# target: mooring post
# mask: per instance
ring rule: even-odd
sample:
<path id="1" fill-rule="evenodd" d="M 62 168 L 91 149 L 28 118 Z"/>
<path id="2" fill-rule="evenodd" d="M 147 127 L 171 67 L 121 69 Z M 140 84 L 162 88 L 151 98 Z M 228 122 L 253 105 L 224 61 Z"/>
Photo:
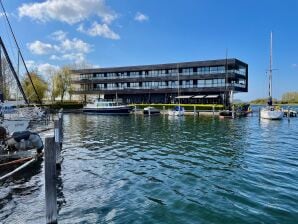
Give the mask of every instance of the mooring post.
<path id="1" fill-rule="evenodd" d="M 61 150 L 62 146 L 61 135 L 60 133 L 62 132 L 61 128 L 61 124 L 60 119 L 59 120 L 55 120 L 54 123 L 54 131 L 55 141 L 56 157 L 56 166 L 60 168 L 62 158 L 61 160 Z"/>
<path id="2" fill-rule="evenodd" d="M 49 224 L 57 223 L 57 202 L 56 181 L 56 158 L 55 141 L 54 137 L 49 137 L 45 138 L 45 186 L 46 216 L 46 223 Z"/>
<path id="3" fill-rule="evenodd" d="M 290 107 L 288 107 L 288 111 L 287 115 L 288 119 L 288 122 L 290 122 Z"/>
<path id="4" fill-rule="evenodd" d="M 261 108 L 259 106 L 259 122 L 261 118 Z"/>
<path id="5" fill-rule="evenodd" d="M 194 104 L 194 117 L 196 114 L 196 106 Z"/>
<path id="6" fill-rule="evenodd" d="M 213 110 L 213 118 L 215 115 L 215 108 L 214 104 L 212 108 Z"/>
<path id="7" fill-rule="evenodd" d="M 236 118 L 235 117 L 235 112 L 234 103 L 232 106 L 232 119 Z"/>
<path id="8" fill-rule="evenodd" d="M 60 130 L 59 134 L 59 138 L 60 148 L 62 148 L 63 132 L 63 108 L 61 108 L 58 114 L 59 122 L 59 130 Z"/>

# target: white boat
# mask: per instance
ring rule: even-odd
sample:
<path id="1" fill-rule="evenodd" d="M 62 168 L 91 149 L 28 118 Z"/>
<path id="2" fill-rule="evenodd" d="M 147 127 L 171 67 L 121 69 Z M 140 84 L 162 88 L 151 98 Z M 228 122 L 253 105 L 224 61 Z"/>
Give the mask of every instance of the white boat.
<path id="1" fill-rule="evenodd" d="M 83 108 L 83 112 L 93 113 L 100 114 L 128 114 L 131 112 L 132 108 L 131 106 L 127 105 L 119 105 L 117 102 L 109 100 L 100 99 L 96 99 L 93 103 L 88 104 Z"/>
<path id="2" fill-rule="evenodd" d="M 178 106 L 175 106 L 172 110 L 168 110 L 168 115 L 171 116 L 184 116 L 185 111 L 184 107 L 181 107 L 180 104 L 180 82 L 179 69 L 179 65 L 177 65 L 178 81 L 177 91 L 178 93 Z"/>
<path id="3" fill-rule="evenodd" d="M 0 126 L 4 127 L 10 135 L 11 134 L 15 132 L 21 132 L 27 130 L 29 126 L 30 118 L 31 117 L 27 117 L 27 118 L 21 115 L 19 110 L 16 107 L 16 106 L 8 102 L 3 102 L 5 103 L 0 103 L 0 113 L 2 118 L 0 122 Z"/>
<path id="4" fill-rule="evenodd" d="M 265 119 L 274 120 L 279 120 L 283 118 L 284 112 L 280 109 L 275 108 L 277 107 L 272 106 L 268 106 L 264 108 L 262 108 L 262 109 L 260 113 L 261 113 L 261 118 Z"/>
<path id="5" fill-rule="evenodd" d="M 160 114 L 160 110 L 154 107 L 150 106 L 146 107 L 145 107 L 143 111 L 143 114 L 148 115 L 156 114 Z"/>
<path id="6" fill-rule="evenodd" d="M 171 116 L 184 116 L 185 111 L 184 107 L 179 106 L 175 106 L 173 110 L 168 110 L 168 115 Z"/>
<path id="7" fill-rule="evenodd" d="M 4 127 L 8 132 L 10 134 L 14 133 L 15 132 L 19 132 L 26 131 L 28 129 L 30 120 L 25 120 L 21 119 L 19 120 L 3 120 L 0 124 L 0 126 Z"/>
<path id="8" fill-rule="evenodd" d="M 272 33 L 271 31 L 270 38 L 270 58 L 269 77 L 269 92 L 268 105 L 260 110 L 260 117 L 263 119 L 275 120 L 279 120 L 283 118 L 284 112 L 278 107 L 273 106 L 272 103 Z"/>

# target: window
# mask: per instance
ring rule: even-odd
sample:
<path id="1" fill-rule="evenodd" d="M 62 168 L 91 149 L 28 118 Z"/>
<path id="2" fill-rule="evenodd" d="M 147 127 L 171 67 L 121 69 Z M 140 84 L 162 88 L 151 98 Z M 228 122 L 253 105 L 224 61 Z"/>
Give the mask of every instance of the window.
<path id="1" fill-rule="evenodd" d="M 200 87 L 204 87 L 205 83 L 205 80 L 198 80 L 197 82 L 197 86 Z"/>
<path id="2" fill-rule="evenodd" d="M 183 68 L 182 71 L 183 75 L 189 75 L 193 73 L 193 68 Z"/>

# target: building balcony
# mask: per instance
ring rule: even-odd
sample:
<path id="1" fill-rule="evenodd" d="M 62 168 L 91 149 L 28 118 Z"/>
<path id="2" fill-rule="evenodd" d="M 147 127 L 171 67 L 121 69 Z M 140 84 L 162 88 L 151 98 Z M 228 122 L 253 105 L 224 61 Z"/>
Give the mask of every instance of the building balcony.
<path id="1" fill-rule="evenodd" d="M 78 88 L 74 90 L 75 95 L 76 94 L 86 94 L 99 93 L 112 94 L 119 93 L 132 94 L 153 92 L 160 93 L 177 93 L 178 91 L 178 87 L 174 85 L 175 86 L 146 86 L 140 87 L 136 86 L 132 87 L 124 87 L 126 86 L 118 87 L 96 88 Z M 244 84 L 234 83 L 226 85 L 222 84 L 199 85 L 180 85 L 179 90 L 181 92 L 223 92 L 232 90 L 236 92 L 238 91 L 243 92 L 245 91 L 246 87 Z"/>
<path id="2" fill-rule="evenodd" d="M 177 80 L 178 78 L 178 73 L 172 73 L 168 74 L 147 74 L 124 76 L 111 76 L 103 77 L 105 76 L 95 77 L 86 75 L 83 77 L 74 77 L 72 78 L 72 82 L 77 83 L 83 82 L 102 81 L 112 80 L 127 81 L 131 80 L 144 81 L 149 79 L 152 80 L 163 78 L 170 80 Z M 246 73 L 245 71 L 235 70 L 229 70 L 225 71 L 223 70 L 224 71 L 210 72 L 212 71 L 207 72 L 199 71 L 201 72 L 183 73 L 179 73 L 179 77 L 182 81 L 183 79 L 202 78 L 200 79 L 216 76 L 220 77 L 224 77 L 225 75 L 229 76 L 233 76 L 238 75 L 242 77 L 246 77 Z"/>

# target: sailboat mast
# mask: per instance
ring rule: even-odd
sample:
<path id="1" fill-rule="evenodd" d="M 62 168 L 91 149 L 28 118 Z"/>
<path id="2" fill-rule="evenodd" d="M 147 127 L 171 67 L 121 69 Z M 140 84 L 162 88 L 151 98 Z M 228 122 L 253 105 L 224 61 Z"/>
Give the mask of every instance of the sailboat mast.
<path id="1" fill-rule="evenodd" d="M 42 104 L 42 102 L 38 94 L 29 72 L 26 64 L 20 49 L 19 45 L 17 41 L 14 33 L 12 29 L 11 25 L 7 16 L 6 11 L 3 4 L 1 0 L 0 0 L 0 4 L 4 14 L 4 16 L 7 22 L 13 38 L 18 51 L 18 53 L 20 56 L 25 69 L 28 76 L 31 84 L 35 93 L 40 104 Z M 25 101 L 28 101 L 27 104 L 29 104 L 29 102 L 27 98 Z"/>
<path id="2" fill-rule="evenodd" d="M 269 97 L 272 97 L 272 32 L 271 30 L 270 37 L 270 56 L 269 71 Z"/>
<path id="3" fill-rule="evenodd" d="M 179 69 L 179 64 L 177 64 L 178 79 L 178 103 L 180 107 L 180 82 Z"/>

